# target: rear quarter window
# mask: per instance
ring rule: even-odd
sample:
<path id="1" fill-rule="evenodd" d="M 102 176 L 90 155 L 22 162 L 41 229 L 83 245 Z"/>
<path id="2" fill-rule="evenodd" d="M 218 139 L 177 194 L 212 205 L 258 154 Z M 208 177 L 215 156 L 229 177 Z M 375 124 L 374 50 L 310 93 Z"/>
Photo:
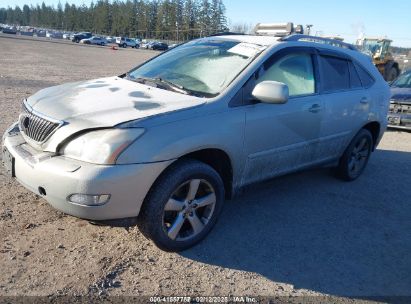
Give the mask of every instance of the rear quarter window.
<path id="1" fill-rule="evenodd" d="M 362 83 L 363 87 L 368 88 L 372 86 L 375 82 L 374 78 L 372 77 L 366 69 L 359 64 L 358 63 L 354 63 L 356 69 L 358 73 Z"/>
<path id="2" fill-rule="evenodd" d="M 362 83 L 359 75 L 357 71 L 354 66 L 354 65 L 350 60 L 348 64 L 349 64 L 350 80 L 351 88 L 353 89 L 362 88 Z"/>
<path id="3" fill-rule="evenodd" d="M 350 80 L 350 76 L 348 64 L 348 61 L 344 59 L 330 56 L 320 56 L 321 63 L 322 87 L 324 92 L 328 93 L 333 92 L 344 90 L 349 90 L 351 87 Z"/>

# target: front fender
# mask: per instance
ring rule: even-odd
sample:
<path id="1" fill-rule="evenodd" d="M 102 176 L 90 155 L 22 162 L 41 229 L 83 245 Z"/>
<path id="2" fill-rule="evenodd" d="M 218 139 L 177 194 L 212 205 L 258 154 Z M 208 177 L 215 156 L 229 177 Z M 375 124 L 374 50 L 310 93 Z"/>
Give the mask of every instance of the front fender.
<path id="1" fill-rule="evenodd" d="M 117 161 L 118 164 L 133 164 L 158 162 L 177 159 L 189 153 L 209 148 L 222 150 L 228 154 L 232 163 L 234 174 L 242 171 L 245 157 L 243 148 L 244 142 L 245 114 L 244 110 L 240 107 L 219 113 L 205 116 L 192 118 L 169 123 L 150 127 L 146 131 L 143 136 L 126 149 L 119 157 Z"/>

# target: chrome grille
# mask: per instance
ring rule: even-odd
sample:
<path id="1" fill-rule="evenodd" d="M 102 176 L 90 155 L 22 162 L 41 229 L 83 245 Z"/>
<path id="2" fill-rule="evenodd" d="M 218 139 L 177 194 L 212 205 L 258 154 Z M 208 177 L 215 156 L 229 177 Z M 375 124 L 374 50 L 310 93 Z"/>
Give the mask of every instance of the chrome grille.
<path id="1" fill-rule="evenodd" d="M 30 108 L 26 103 L 23 103 L 23 110 L 19 118 L 19 126 L 21 131 L 28 137 L 33 140 L 37 142 L 43 142 L 56 130 L 63 124 L 61 121 L 54 120 L 37 113 Z"/>

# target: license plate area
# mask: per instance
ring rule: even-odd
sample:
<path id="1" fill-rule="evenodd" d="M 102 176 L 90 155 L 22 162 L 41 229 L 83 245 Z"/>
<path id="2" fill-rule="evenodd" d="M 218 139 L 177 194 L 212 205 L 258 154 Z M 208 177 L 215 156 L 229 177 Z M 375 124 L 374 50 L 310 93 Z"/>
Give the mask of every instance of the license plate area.
<path id="1" fill-rule="evenodd" d="M 399 115 L 388 115 L 387 120 L 388 118 L 388 124 L 393 125 L 400 125 L 401 123 L 401 119 Z"/>
<path id="2" fill-rule="evenodd" d="M 12 177 L 15 177 L 15 159 L 8 150 L 5 146 L 3 146 L 2 151 L 2 161 L 8 175 Z"/>

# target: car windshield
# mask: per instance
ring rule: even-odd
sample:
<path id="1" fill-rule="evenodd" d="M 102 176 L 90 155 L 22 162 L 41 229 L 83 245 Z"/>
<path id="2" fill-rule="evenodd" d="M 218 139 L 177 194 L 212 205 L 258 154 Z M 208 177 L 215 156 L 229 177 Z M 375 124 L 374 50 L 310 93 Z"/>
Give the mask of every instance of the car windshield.
<path id="1" fill-rule="evenodd" d="M 392 87 L 405 88 L 411 88 L 411 72 L 408 72 L 408 73 L 400 75 L 391 85 Z"/>
<path id="2" fill-rule="evenodd" d="M 182 90 L 189 94 L 191 93 L 204 97 L 211 97 L 216 96 L 234 80 L 240 72 L 246 68 L 265 48 L 260 45 L 219 38 L 205 38 L 190 42 L 175 48 L 159 56 L 137 68 L 131 71 L 127 75 L 128 79 L 132 80 L 145 79 L 153 79 L 163 81 L 175 85 Z"/>
<path id="3" fill-rule="evenodd" d="M 374 53 L 381 47 L 381 43 L 377 41 L 371 40 L 369 40 L 365 42 L 364 47 L 364 48 L 369 50 L 373 53 Z"/>

